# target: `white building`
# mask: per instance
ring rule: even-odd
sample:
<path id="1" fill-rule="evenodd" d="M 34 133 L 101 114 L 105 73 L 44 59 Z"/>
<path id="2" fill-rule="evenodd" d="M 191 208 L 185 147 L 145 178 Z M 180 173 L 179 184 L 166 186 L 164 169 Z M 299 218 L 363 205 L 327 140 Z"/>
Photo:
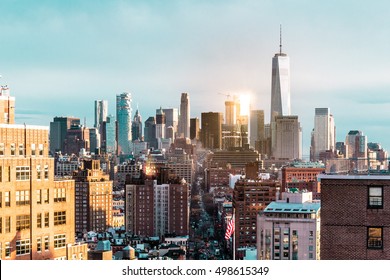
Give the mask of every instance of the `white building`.
<path id="1" fill-rule="evenodd" d="M 275 135 L 275 145 L 272 151 L 272 156 L 276 159 L 287 159 L 285 160 L 302 159 L 302 130 L 300 124 L 298 120 L 298 116 L 276 116 L 274 129 Z"/>
<path id="2" fill-rule="evenodd" d="M 319 160 L 319 156 L 321 152 L 324 152 L 328 150 L 335 150 L 335 127 L 333 115 L 330 114 L 330 108 L 315 108 L 314 127 L 313 136 L 312 157 L 312 161 L 316 161 Z"/>
<path id="3" fill-rule="evenodd" d="M 318 260 L 320 257 L 320 202 L 312 200 L 312 192 L 298 192 L 295 188 L 294 191 L 286 192 L 282 193 L 282 200 L 278 200 L 269 204 L 257 217 L 257 258 L 261 260 Z"/>

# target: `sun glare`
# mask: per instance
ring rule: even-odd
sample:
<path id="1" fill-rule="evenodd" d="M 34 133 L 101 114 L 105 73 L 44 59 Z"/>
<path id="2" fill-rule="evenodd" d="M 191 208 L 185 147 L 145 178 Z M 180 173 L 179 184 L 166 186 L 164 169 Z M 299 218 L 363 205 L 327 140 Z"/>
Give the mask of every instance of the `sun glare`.
<path id="1" fill-rule="evenodd" d="M 242 94 L 241 96 L 240 94 L 240 115 L 244 115 L 247 116 L 249 115 L 250 107 L 250 96 L 246 94 Z"/>

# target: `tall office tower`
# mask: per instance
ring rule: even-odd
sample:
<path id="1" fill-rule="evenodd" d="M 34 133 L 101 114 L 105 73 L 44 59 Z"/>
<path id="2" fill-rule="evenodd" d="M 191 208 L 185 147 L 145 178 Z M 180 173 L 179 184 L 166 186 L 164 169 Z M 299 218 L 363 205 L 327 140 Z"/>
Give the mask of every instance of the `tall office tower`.
<path id="1" fill-rule="evenodd" d="M 67 136 L 67 132 L 71 127 L 72 126 L 76 125 L 80 125 L 80 120 L 79 118 L 69 117 L 54 117 L 53 122 L 50 122 L 50 152 L 52 155 L 56 152 L 60 151 L 64 153 L 65 147 L 64 149 L 65 142 L 64 142 Z"/>
<path id="2" fill-rule="evenodd" d="M 320 153 L 327 151 L 335 151 L 335 128 L 333 115 L 330 114 L 330 108 L 315 108 L 314 127 L 313 134 L 313 138 L 311 150 L 312 157 L 311 160 L 314 161 L 320 160 Z"/>
<path id="3" fill-rule="evenodd" d="M 191 140 L 196 139 L 194 140 L 199 140 L 200 125 L 199 118 L 195 117 L 197 118 L 191 118 L 190 121 L 190 138 Z"/>
<path id="4" fill-rule="evenodd" d="M 140 114 L 139 115 L 139 110 L 137 109 L 133 119 L 132 126 L 132 139 L 133 141 L 138 139 L 139 140 L 143 140 L 143 135 L 142 122 L 142 118 Z"/>
<path id="5" fill-rule="evenodd" d="M 277 181 L 269 180 L 250 180 L 240 179 L 235 184 L 233 194 L 233 205 L 235 212 L 235 224 L 234 235 L 235 241 L 236 259 L 243 259 L 238 252 L 238 248 L 256 247 L 256 232 L 257 216 L 259 211 L 264 210 L 267 205 L 276 199 L 277 188 L 279 188 L 281 184 Z"/>
<path id="6" fill-rule="evenodd" d="M 286 53 L 282 53 L 282 47 L 281 32 L 280 34 L 280 49 L 279 53 L 276 53 L 272 60 L 272 73 L 271 96 L 271 116 L 270 122 L 272 123 L 273 118 L 277 115 L 282 116 L 288 116 L 291 114 L 290 95 L 290 67 L 289 58 Z"/>
<path id="7" fill-rule="evenodd" d="M 101 135 L 98 128 L 89 128 L 89 132 L 90 150 L 91 154 L 94 153 L 96 154 L 100 152 L 101 144 Z M 100 127 L 102 128 L 102 127 L 103 122 Z"/>
<path id="8" fill-rule="evenodd" d="M 279 53 L 275 54 L 272 60 L 272 72 L 271 95 L 270 125 L 271 129 L 271 151 L 275 150 L 276 141 L 275 118 L 277 116 L 287 116 L 291 115 L 290 94 L 290 68 L 289 57 L 284 53 L 282 53 L 282 45 L 281 26 L 280 29 L 280 48 Z"/>
<path id="9" fill-rule="evenodd" d="M 156 138 L 165 138 L 165 129 L 166 121 L 165 114 L 162 109 L 161 106 L 159 110 L 158 108 L 156 111 Z"/>
<path id="10" fill-rule="evenodd" d="M 69 155 L 74 154 L 79 155 L 80 152 L 89 152 L 90 150 L 90 136 L 89 129 L 82 125 L 72 125 L 67 131 L 66 137 L 64 143 L 64 153 Z"/>
<path id="11" fill-rule="evenodd" d="M 190 138 L 190 105 L 189 94 L 187 93 L 182 93 L 181 98 L 180 109 L 179 124 L 178 131 L 179 137 Z"/>
<path id="12" fill-rule="evenodd" d="M 117 154 L 131 154 L 131 146 L 132 136 L 131 129 L 132 109 L 131 105 L 132 101 L 131 94 L 126 92 L 123 93 L 116 96 L 116 109 L 117 131 Z"/>
<path id="13" fill-rule="evenodd" d="M 178 109 L 176 108 L 170 108 L 166 109 L 162 109 L 165 115 L 166 123 L 166 129 L 169 129 L 167 128 L 172 127 L 173 131 L 173 136 L 172 140 L 174 140 L 175 136 L 176 135 L 178 131 L 179 113 Z M 171 138 L 170 136 L 169 138 Z"/>
<path id="14" fill-rule="evenodd" d="M 108 114 L 108 104 L 107 100 L 95 100 L 94 122 L 95 120 L 94 127 L 99 129 L 102 124 L 104 120 L 105 122 Z"/>
<path id="15" fill-rule="evenodd" d="M 237 114 L 237 105 L 235 100 L 227 100 L 229 101 L 225 101 L 225 124 L 228 125 L 236 125 L 237 123 L 237 118 L 239 114 L 239 111 Z"/>
<path id="16" fill-rule="evenodd" d="M 302 130 L 300 124 L 298 120 L 298 116 L 275 116 L 275 134 L 276 138 L 275 144 L 275 148 L 272 153 L 274 158 L 277 159 L 289 160 L 300 159 L 302 158 Z"/>
<path id="17" fill-rule="evenodd" d="M 251 110 L 250 115 L 250 146 L 251 146 L 255 148 L 261 153 L 263 153 L 257 148 L 261 147 L 262 140 L 263 142 L 265 138 L 265 131 L 264 114 L 264 110 Z"/>
<path id="18" fill-rule="evenodd" d="M 111 153 L 111 154 L 115 153 L 116 149 L 116 126 L 115 117 L 112 115 L 108 115 L 102 126 L 102 132 L 101 143 L 102 151 L 106 153 Z"/>
<path id="19" fill-rule="evenodd" d="M 148 143 L 150 148 L 153 147 L 153 148 L 157 148 L 156 133 L 156 120 L 154 116 L 150 116 L 145 122 L 144 133 L 144 141 Z"/>
<path id="20" fill-rule="evenodd" d="M 368 169 L 368 161 L 367 142 L 368 144 L 367 136 L 364 135 L 363 132 L 356 130 L 350 130 L 346 137 L 345 143 L 348 148 L 348 152 L 347 157 L 351 160 L 352 170 L 362 171 Z"/>
<path id="21" fill-rule="evenodd" d="M 10 111 L 8 109 L 8 96 L 14 107 L 15 98 L 10 96 L 8 91 L 1 90 L 0 95 L 0 187 L 0 259 L 19 260 L 72 259 L 74 252 L 78 250 L 76 258 L 87 259 L 87 245 L 75 245 L 74 200 L 74 180 L 54 180 L 54 158 L 49 156 L 49 126 L 16 125 L 12 116 L 14 108 Z M 3 115 L 7 112 L 12 112 L 10 116 Z"/>
<path id="22" fill-rule="evenodd" d="M 222 149 L 222 130 L 223 114 L 219 112 L 209 112 L 207 113 L 201 113 L 201 140 L 203 148 L 212 149 Z"/>
<path id="23" fill-rule="evenodd" d="M 311 192 L 303 191 L 302 192 L 294 191 L 282 192 L 282 200 L 278 200 L 269 204 L 264 211 L 260 212 L 257 218 L 257 258 L 261 260 L 320 260 L 320 200 L 313 201 Z"/>
<path id="24" fill-rule="evenodd" d="M 240 104 L 234 95 L 234 100 L 225 101 L 225 121 L 222 127 L 222 149 L 226 150 L 237 147 L 242 147 L 241 129 L 240 114 Z"/>
<path id="25" fill-rule="evenodd" d="M 75 217 L 76 233 L 82 233 L 90 231 L 98 231 L 102 232 L 112 225 L 113 214 L 112 211 L 112 193 L 113 181 L 109 181 L 109 175 L 104 174 L 100 167 L 100 160 L 84 160 L 81 168 L 77 171 L 73 177 L 75 181 Z"/>

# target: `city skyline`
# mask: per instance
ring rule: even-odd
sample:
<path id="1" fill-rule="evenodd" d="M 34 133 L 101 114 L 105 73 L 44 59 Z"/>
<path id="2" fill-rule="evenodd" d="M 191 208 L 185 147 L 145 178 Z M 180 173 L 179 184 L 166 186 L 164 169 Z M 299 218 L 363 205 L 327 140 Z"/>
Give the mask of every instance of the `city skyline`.
<path id="1" fill-rule="evenodd" d="M 389 102 L 387 95 L 390 85 L 388 79 L 390 58 L 386 55 L 390 40 L 385 35 L 390 28 L 385 12 L 390 5 L 382 0 L 374 5 L 357 1 L 316 3 L 301 1 L 272 3 L 256 1 L 217 1 L 213 3 L 194 1 L 172 1 L 165 3 L 136 1 L 99 3 L 70 1 L 66 4 L 60 1 L 40 1 L 33 6 L 16 4 L 11 1 L 2 1 L 0 8 L 3 12 L 0 28 L 3 43 L 0 53 L 0 84 L 10 86 L 11 94 L 17 98 L 15 116 L 17 123 L 47 125 L 57 116 L 74 116 L 86 121 L 90 128 L 93 124 L 94 100 L 108 100 L 108 112 L 115 115 L 115 96 L 124 92 L 132 92 L 133 104 L 139 104 L 139 111 L 145 121 L 158 108 L 180 108 L 180 93 L 188 92 L 191 98 L 191 118 L 201 116 L 201 112 L 223 112 L 226 99 L 217 93 L 235 94 L 249 93 L 253 101 L 252 110 L 265 110 L 265 121 L 269 123 L 271 88 L 271 70 L 272 56 L 279 51 L 279 26 L 283 24 L 283 51 L 289 55 L 291 71 L 291 115 L 298 115 L 303 131 L 303 153 L 307 158 L 311 132 L 314 127 L 315 107 L 331 108 L 336 126 L 336 141 L 343 141 L 350 130 L 361 130 L 370 142 L 379 142 L 387 150 L 390 146 L 385 133 L 389 119 L 385 112 Z"/>

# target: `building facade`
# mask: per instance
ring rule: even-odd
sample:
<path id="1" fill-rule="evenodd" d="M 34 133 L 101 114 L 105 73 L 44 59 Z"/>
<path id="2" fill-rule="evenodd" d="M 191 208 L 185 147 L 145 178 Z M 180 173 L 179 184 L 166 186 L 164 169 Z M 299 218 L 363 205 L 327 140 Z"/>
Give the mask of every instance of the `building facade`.
<path id="1" fill-rule="evenodd" d="M 130 93 L 125 92 L 116 96 L 116 110 L 117 132 L 117 154 L 130 154 L 131 150 L 132 132 L 131 133 L 132 121 L 132 98 Z"/>
<path id="2" fill-rule="evenodd" d="M 113 200 L 113 182 L 109 180 L 109 175 L 104 174 L 100 167 L 100 160 L 84 160 L 80 169 L 74 173 L 75 187 L 75 215 L 76 233 L 85 233 L 91 231 L 102 232 L 112 225 L 113 213 L 112 214 L 113 206 L 112 198 Z"/>
<path id="3" fill-rule="evenodd" d="M 280 189 L 280 183 L 272 180 L 238 180 L 234 186 L 233 197 L 233 203 L 235 219 L 235 227 L 234 232 L 236 256 L 239 259 L 243 257 L 238 254 L 240 248 L 256 247 L 257 229 L 257 218 L 258 212 L 264 210 L 271 202 L 276 200 L 276 194 L 279 187 Z"/>
<path id="4" fill-rule="evenodd" d="M 0 125 L 0 259 L 8 260 L 35 260 L 58 259 L 87 259 L 87 245 L 75 245 L 74 200 L 74 180 L 54 180 L 54 158 L 49 157 L 49 128 L 44 126 L 18 125 L 13 123 L 12 112 L 10 116 L 5 118 Z M 8 96 L 2 95 L 10 93 L 2 91 L 0 101 L 0 115 L 5 117 L 8 112 Z"/>
<path id="5" fill-rule="evenodd" d="M 203 148 L 212 149 L 222 149 L 222 132 L 223 114 L 218 112 L 209 112 L 207 113 L 201 113 L 201 140 Z"/>
<path id="6" fill-rule="evenodd" d="M 260 212 L 257 218 L 257 258 L 260 260 L 320 260 L 320 204 L 319 200 L 313 201 L 311 192 L 301 192 L 291 189 L 287 192 L 282 193 L 282 199 L 270 203 L 264 210 Z"/>
<path id="7" fill-rule="evenodd" d="M 332 114 L 330 114 L 330 108 L 315 108 L 314 126 L 312 143 L 311 150 L 311 161 L 315 161 L 320 160 L 320 153 L 328 151 L 335 151 L 335 128 L 334 119 Z"/>
<path id="8" fill-rule="evenodd" d="M 390 259 L 390 175 L 334 175 L 322 174 L 318 176 L 321 183 L 321 260 L 386 260 Z"/>
<path id="9" fill-rule="evenodd" d="M 179 137 L 190 138 L 190 101 L 189 94 L 187 93 L 182 93 L 181 96 L 180 108 L 179 123 L 178 131 Z"/>

